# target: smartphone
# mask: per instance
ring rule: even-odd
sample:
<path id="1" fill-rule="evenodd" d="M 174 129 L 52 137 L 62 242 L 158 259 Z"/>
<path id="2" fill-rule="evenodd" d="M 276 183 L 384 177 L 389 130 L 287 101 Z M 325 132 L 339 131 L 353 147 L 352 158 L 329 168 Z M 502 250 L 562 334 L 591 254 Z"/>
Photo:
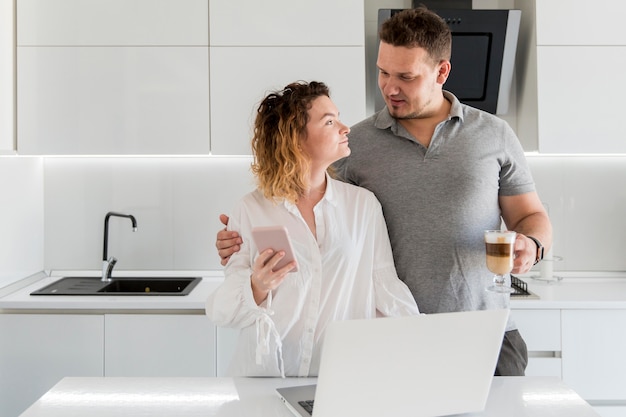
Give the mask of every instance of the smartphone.
<path id="1" fill-rule="evenodd" d="M 283 267 L 290 262 L 295 261 L 295 253 L 291 244 L 287 228 L 283 226 L 269 226 L 267 227 L 258 227 L 252 228 L 252 237 L 260 253 L 270 248 L 277 252 L 281 250 L 285 252 L 285 256 L 281 260 L 276 266 L 274 270 L 277 270 Z M 298 270 L 296 265 L 290 272 L 294 272 Z"/>

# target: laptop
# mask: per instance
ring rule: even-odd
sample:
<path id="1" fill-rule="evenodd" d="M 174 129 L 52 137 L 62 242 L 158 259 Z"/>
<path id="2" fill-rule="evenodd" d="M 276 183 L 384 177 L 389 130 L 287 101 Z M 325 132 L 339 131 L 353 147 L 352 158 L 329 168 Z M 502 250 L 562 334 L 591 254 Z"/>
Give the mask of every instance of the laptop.
<path id="1" fill-rule="evenodd" d="M 313 417 L 348 416 L 368 417 L 395 416 L 430 417 L 482 411 L 485 407 L 503 338 L 509 309 L 432 314 L 408 317 L 337 321 L 330 324 L 326 331 L 317 385 L 278 388 L 276 392 L 295 416 L 310 417 L 304 402 L 314 400 Z"/>

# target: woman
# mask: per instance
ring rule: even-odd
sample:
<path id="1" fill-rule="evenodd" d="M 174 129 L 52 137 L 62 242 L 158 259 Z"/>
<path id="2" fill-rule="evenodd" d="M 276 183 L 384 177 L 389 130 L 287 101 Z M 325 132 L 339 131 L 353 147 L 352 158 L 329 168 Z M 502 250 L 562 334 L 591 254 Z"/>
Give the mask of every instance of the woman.
<path id="1" fill-rule="evenodd" d="M 225 267 L 225 281 L 207 300 L 207 314 L 216 325 L 240 328 L 241 332 L 231 367 L 232 375 L 257 376 L 316 376 L 318 371 L 321 347 L 325 328 L 333 320 L 355 319 L 420 314 L 409 289 L 397 277 L 381 206 L 372 193 L 362 188 L 334 180 L 326 172 L 332 163 L 350 154 L 347 135 L 351 129 L 340 122 L 337 108 L 330 99 L 328 88 L 321 82 L 297 82 L 289 85 L 283 90 L 269 94 L 261 103 L 256 117 L 252 145 L 254 158 L 252 169 L 259 187 L 243 198 L 230 216 L 228 228 L 239 231 L 245 242 Z M 290 272 L 296 265 L 295 261 L 273 272 L 285 252 L 268 250 L 259 254 L 251 237 L 252 227 L 282 225 L 288 229 L 296 255 L 297 272 Z"/>

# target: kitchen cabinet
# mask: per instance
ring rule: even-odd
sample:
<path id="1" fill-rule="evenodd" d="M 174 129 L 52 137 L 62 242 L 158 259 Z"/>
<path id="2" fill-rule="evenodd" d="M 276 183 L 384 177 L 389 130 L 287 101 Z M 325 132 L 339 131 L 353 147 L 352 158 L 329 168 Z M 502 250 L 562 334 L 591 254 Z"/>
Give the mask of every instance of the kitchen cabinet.
<path id="1" fill-rule="evenodd" d="M 526 375 L 531 376 L 555 376 L 561 378 L 562 374 L 561 353 L 562 349 L 561 340 L 561 315 L 560 310 L 538 310 L 512 310 L 511 315 L 527 345 L 529 359 L 526 371 Z"/>
<path id="2" fill-rule="evenodd" d="M 283 46 L 252 47 L 243 46 L 239 47 L 211 47 L 210 55 L 211 147 L 212 153 L 218 155 L 251 155 L 250 142 L 256 107 L 269 90 L 281 89 L 290 82 L 301 80 L 312 81 L 323 81 L 329 86 L 331 97 L 339 109 L 342 121 L 348 125 L 354 124 L 365 117 L 365 88 L 364 51 L 362 46 L 295 47 Z M 233 68 L 242 68 L 245 75 L 229 82 L 219 81 L 232 79 Z"/>
<path id="3" fill-rule="evenodd" d="M 216 344 L 216 375 L 219 377 L 223 377 L 228 376 L 228 369 L 233 355 L 235 351 L 239 333 L 239 329 L 221 327 L 217 327 L 216 330 L 217 337 Z"/>
<path id="4" fill-rule="evenodd" d="M 0 95 L 0 155 L 5 154 L 13 154 L 15 151 L 15 146 L 14 139 L 15 135 L 14 120 L 15 113 L 14 104 L 14 85 L 15 81 L 14 68 L 15 61 L 14 56 L 14 5 L 13 0 L 0 0 L 0 90 L 2 93 Z"/>
<path id="5" fill-rule="evenodd" d="M 275 0 L 259 2 L 258 0 L 240 0 L 236 2 L 229 0 L 209 0 L 210 38 L 211 46 L 348 46 L 362 46 L 364 30 L 364 9 L 362 0 L 318 0 L 314 2 L 287 0 Z"/>
<path id="6" fill-rule="evenodd" d="M 215 327 L 205 315 L 142 314 L 105 314 L 104 319 L 105 325 L 104 376 L 125 376 L 142 377 L 153 376 L 157 377 L 178 376 L 195 377 L 216 375 L 215 347 L 216 342 Z"/>
<path id="7" fill-rule="evenodd" d="M 537 54 L 538 68 L 538 108 L 539 152 L 544 153 L 626 153 L 626 125 L 622 122 L 623 92 L 626 91 L 626 79 L 622 77 L 596 77 L 597 63 L 610 60 L 611 71 L 617 74 L 626 72 L 626 46 L 538 46 Z"/>
<path id="8" fill-rule="evenodd" d="M 208 48 L 186 47 L 18 47 L 18 150 L 20 154 L 36 155 L 153 154 L 169 155 L 203 153 L 209 153 L 208 94 Z"/>
<path id="9" fill-rule="evenodd" d="M 328 83 L 346 124 L 353 124 L 365 117 L 364 8 L 360 0 L 304 2 L 285 0 L 232 2 L 227 0 L 114 0 L 103 2 L 92 0 L 18 0 L 17 43 L 18 103 L 17 116 L 17 152 L 26 155 L 183 155 L 191 154 L 249 155 L 252 116 L 256 106 L 267 90 L 280 88 L 294 80 L 319 80 Z"/>
<path id="10" fill-rule="evenodd" d="M 202 314 L 0 314 L 0 416 L 15 417 L 61 379 L 66 376 L 120 376 L 131 377 L 168 376 L 181 377 L 216 376 L 215 337 L 215 326 Z"/>
<path id="11" fill-rule="evenodd" d="M 15 417 L 65 376 L 103 376 L 104 330 L 104 317 L 99 315 L 35 314 L 0 314 L 0 415 L 4 417 Z"/>
<path id="12" fill-rule="evenodd" d="M 208 41 L 208 0 L 109 0 L 105 1 L 91 0 L 17 0 L 18 14 L 17 34 L 19 46 L 178 46 L 183 45 L 206 46 Z"/>
<path id="13" fill-rule="evenodd" d="M 208 2 L 204 0 L 115 0 L 103 2 L 86 0 L 17 0 L 17 107 L 18 153 L 28 155 L 134 155 L 139 154 L 176 155 L 209 153 L 208 29 Z"/>
<path id="14" fill-rule="evenodd" d="M 584 398 L 589 401 L 621 401 L 626 403 L 626 358 L 624 354 L 626 345 L 626 310 L 579 310 L 573 309 L 562 311 L 563 353 L 563 381 L 573 388 Z"/>
<path id="15" fill-rule="evenodd" d="M 550 1 L 536 1 L 537 95 L 538 130 L 538 145 L 540 153 L 626 153 L 626 127 L 622 122 L 622 92 L 626 90 L 626 80 L 619 76 L 597 76 L 599 63 L 606 62 L 610 67 L 611 74 L 620 74 L 626 72 L 626 37 L 621 20 L 626 10 L 626 4 L 607 0 L 595 1 L 592 7 L 581 0 L 554 0 Z"/>
<path id="16" fill-rule="evenodd" d="M 250 0 L 238 1 L 218 0 L 209 2 L 210 52 L 211 153 L 215 155 L 251 155 L 250 143 L 256 108 L 268 91 L 281 89 L 290 82 L 301 80 L 325 82 L 331 90 L 331 97 L 339 109 L 343 123 L 351 125 L 365 118 L 365 60 L 364 37 L 364 5 L 360 0 L 306 2 L 287 0 L 276 0 L 261 2 Z M 236 69 L 243 75 L 234 75 Z"/>
<path id="17" fill-rule="evenodd" d="M 587 46 L 606 45 L 626 45 L 626 32 L 623 27 L 623 17 L 626 13 L 626 3 L 612 0 L 596 0 L 592 4 L 584 0 L 552 0 L 550 1 L 536 1 L 537 41 L 539 45 L 560 45 L 564 46 L 583 45 Z"/>

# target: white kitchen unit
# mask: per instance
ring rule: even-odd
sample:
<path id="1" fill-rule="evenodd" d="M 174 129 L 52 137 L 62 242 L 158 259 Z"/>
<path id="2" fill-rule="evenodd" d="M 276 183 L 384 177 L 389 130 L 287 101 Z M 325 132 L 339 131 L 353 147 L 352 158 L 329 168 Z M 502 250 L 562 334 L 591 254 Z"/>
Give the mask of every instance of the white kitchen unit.
<path id="1" fill-rule="evenodd" d="M 537 40 L 539 45 L 575 45 L 586 46 L 609 45 L 615 46 L 626 45 L 626 33 L 623 26 L 623 17 L 626 13 L 626 3 L 612 0 L 596 0 L 591 4 L 582 0 L 561 0 L 543 1 L 536 1 Z"/>
<path id="2" fill-rule="evenodd" d="M 323 81 L 329 86 L 331 97 L 339 109 L 341 121 L 351 126 L 365 117 L 365 84 L 363 47 L 346 46 L 302 47 L 281 46 L 255 47 L 211 47 L 210 55 L 211 103 L 211 150 L 214 155 L 251 155 L 250 141 L 256 110 L 259 103 L 270 90 L 281 89 L 289 83 L 300 80 L 311 81 Z M 246 74 L 235 81 L 221 82 L 232 76 L 234 68 L 238 68 Z"/>
<path id="3" fill-rule="evenodd" d="M 104 376 L 156 376 L 160 377 L 173 376 L 182 376 L 195 377 L 216 375 L 216 363 L 215 356 L 216 336 L 215 327 L 203 313 L 198 314 L 105 314 L 104 369 Z"/>
<path id="4" fill-rule="evenodd" d="M 135 155 L 139 154 L 176 155 L 209 154 L 208 27 L 208 4 L 206 0 L 173 0 L 89 1 L 67 0 L 17 0 L 17 103 L 18 153 L 26 155 Z"/>
<path id="5" fill-rule="evenodd" d="M 298 0 L 272 0 L 260 2 L 256 0 L 209 0 L 210 38 L 211 46 L 329 46 L 363 46 L 364 22 L 364 8 L 362 0 L 317 0 L 313 2 Z M 249 75 L 248 69 L 244 69 L 244 74 Z"/>
<path id="6" fill-rule="evenodd" d="M 626 89 L 626 79 L 618 74 L 626 73 L 626 35 L 621 18 L 626 12 L 626 3 L 604 0 L 591 4 L 582 0 L 552 0 L 536 2 L 537 82 L 538 142 L 540 153 L 626 153 L 626 125 L 622 122 L 623 94 Z M 606 64 L 611 75 L 605 76 L 597 75 Z"/>
<path id="7" fill-rule="evenodd" d="M 104 319 L 102 315 L 76 314 L 51 314 L 0 314 L 0 415 L 4 417 L 15 417 L 65 376 L 104 376 L 103 367 L 104 339 Z"/>
<path id="8" fill-rule="evenodd" d="M 626 90 L 626 79 L 620 76 L 604 77 L 594 76 L 600 62 L 610 62 L 611 72 L 617 74 L 626 73 L 626 46 L 539 46 L 537 51 L 538 71 L 538 108 L 539 152 L 544 153 L 626 153 L 626 125 L 622 122 L 623 114 L 623 94 Z"/>
<path id="9" fill-rule="evenodd" d="M 325 82 L 331 90 L 331 97 L 339 109 L 343 123 L 351 125 L 365 118 L 365 60 L 364 37 L 364 4 L 358 0 L 335 1 L 325 0 L 310 2 L 286 0 L 275 0 L 260 2 L 253 0 L 233 2 L 229 0 L 214 0 L 209 2 L 210 53 L 211 152 L 216 155 L 251 155 L 250 142 L 255 113 L 259 103 L 270 90 L 281 89 L 289 83 L 300 80 Z"/>
<path id="10" fill-rule="evenodd" d="M 612 402 L 617 400 L 626 403 L 626 309 L 621 310 L 595 309 L 573 309 L 562 311 L 563 357 L 563 380 L 586 399 L 595 402 Z"/>
<path id="11" fill-rule="evenodd" d="M 233 2 L 224 0 L 162 0 L 100 1 L 62 0 L 18 0 L 17 43 L 18 103 L 17 116 L 17 152 L 27 155 L 250 155 L 251 116 L 258 102 L 269 89 L 275 89 L 297 80 L 319 80 L 328 83 L 346 124 L 354 124 L 365 116 L 364 6 L 360 0 L 307 2 L 282 0 Z"/>
<path id="12" fill-rule="evenodd" d="M 217 327 L 216 335 L 216 375 L 219 377 L 224 377 L 229 376 L 228 373 L 229 366 L 236 348 L 236 346 L 240 330 L 238 329 L 221 327 Z"/>
<path id="13" fill-rule="evenodd" d="M 14 65 L 15 63 L 14 50 L 15 39 L 13 19 L 14 15 L 14 4 L 13 0 L 0 0 L 0 90 L 2 93 L 0 95 L 0 155 L 15 153 L 15 131 L 14 88 L 15 82 Z"/>
<path id="14" fill-rule="evenodd" d="M 555 376 L 561 378 L 562 374 L 561 361 L 562 350 L 561 339 L 561 314 L 560 310 L 548 310 L 535 309 L 531 310 L 513 310 L 511 315 L 527 345 L 529 356 L 528 365 L 526 371 L 526 375 L 531 376 Z"/>
<path id="15" fill-rule="evenodd" d="M 43 391 L 52 387 L 50 380 L 67 374 L 144 376 L 224 376 L 236 341 L 237 331 L 232 329 L 217 329 L 204 314 L 205 299 L 224 280 L 222 271 L 206 271 L 202 282 L 187 296 L 180 297 L 64 296 L 29 296 L 31 292 L 67 274 L 59 272 L 15 285 L 15 290 L 0 298 L 0 333 L 3 337 L 0 352 L 0 379 L 2 387 L 15 385 L 20 391 L 20 397 L 0 397 L 0 401 L 6 409 L 16 409 L 15 400 L 34 402 Z M 573 388 L 604 417 L 626 416 L 626 361 L 623 356 L 626 346 L 626 337 L 622 331 L 626 326 L 626 276 L 618 274 L 588 274 L 562 273 L 563 281 L 548 284 L 525 277 L 529 288 L 539 299 L 514 298 L 511 302 L 511 315 L 528 345 L 529 357 L 528 376 L 556 376 Z M 83 352 L 88 358 L 79 361 L 79 371 L 71 360 L 75 348 L 85 342 L 90 347 Z M 33 336 L 41 332 L 41 327 L 50 332 L 48 338 L 54 342 L 52 347 Z M 49 375 L 46 386 L 35 384 L 39 375 Z M 61 336 L 57 337 L 53 327 L 63 325 Z M 60 359 L 55 362 L 48 360 L 51 351 Z M 9 334 L 11 343 L 4 343 L 4 334 Z M 0 390 L 0 396 L 5 395 L 6 390 Z"/>
<path id="16" fill-rule="evenodd" d="M 17 34 L 19 46 L 179 46 L 183 45 L 196 46 L 206 46 L 208 41 L 208 0 L 109 0 L 105 1 L 93 0 L 17 0 L 18 10 Z"/>
<path id="17" fill-rule="evenodd" d="M 563 381 L 574 389 L 604 417 L 626 416 L 626 335 L 624 331 L 626 327 L 626 277 L 619 273 L 598 274 L 591 278 L 585 273 L 560 273 L 564 280 L 547 283 L 522 276 L 528 284 L 528 289 L 539 296 L 539 300 L 515 298 L 511 302 L 512 316 L 528 345 L 529 357 L 528 375 L 544 375 L 561 376 Z"/>
<path id="18" fill-rule="evenodd" d="M 30 296 L 31 292 L 70 274 L 66 272 L 39 274 L 24 279 L 25 285 L 13 284 L 14 290 L 0 298 L 0 417 L 17 417 L 24 409 L 65 376 L 182 377 L 216 377 L 216 328 L 204 313 L 204 302 L 221 280 L 221 273 L 206 273 L 203 280 L 186 296 Z M 164 271 L 125 271 L 125 276 L 177 276 Z M 78 276 L 97 276 L 97 271 L 73 271 Z M 198 272 L 190 276 L 201 276 Z"/>
<path id="19" fill-rule="evenodd" d="M 209 152 L 208 99 L 208 49 L 191 47 L 38 47 L 18 47 L 18 150 L 20 154 L 75 155 L 116 154 L 188 154 Z"/>

